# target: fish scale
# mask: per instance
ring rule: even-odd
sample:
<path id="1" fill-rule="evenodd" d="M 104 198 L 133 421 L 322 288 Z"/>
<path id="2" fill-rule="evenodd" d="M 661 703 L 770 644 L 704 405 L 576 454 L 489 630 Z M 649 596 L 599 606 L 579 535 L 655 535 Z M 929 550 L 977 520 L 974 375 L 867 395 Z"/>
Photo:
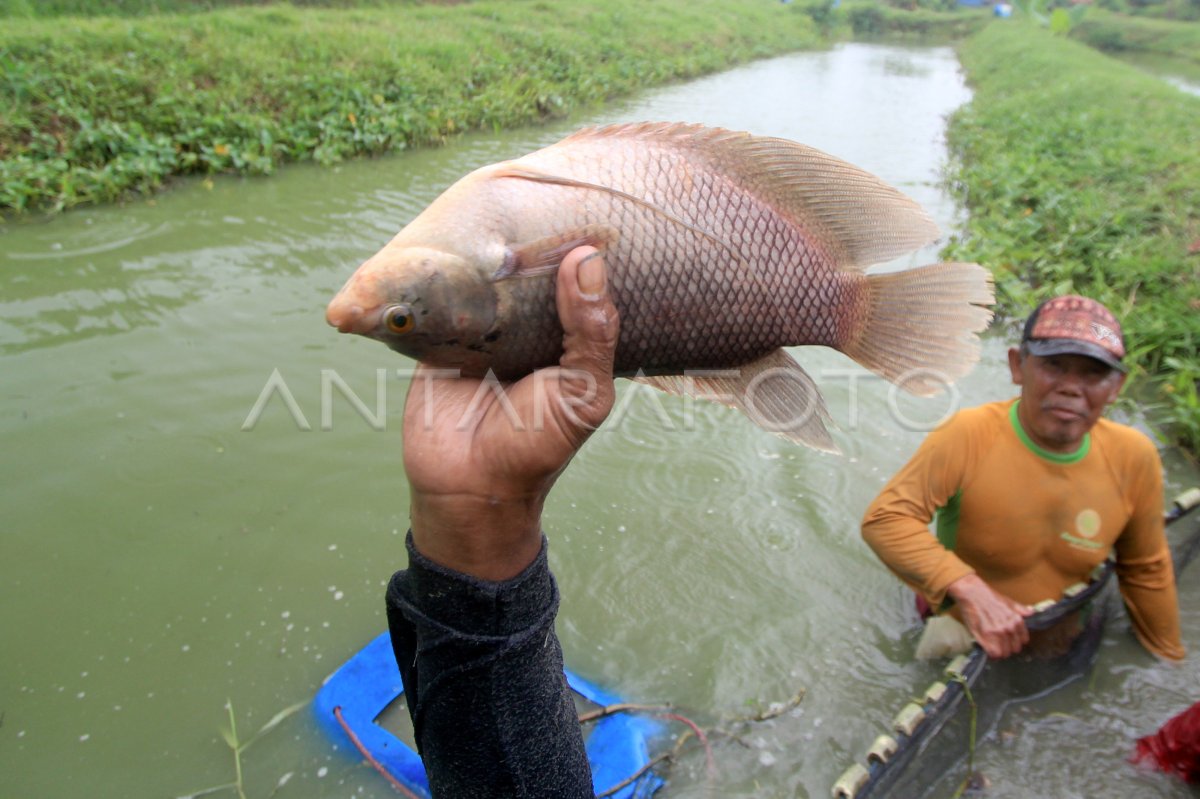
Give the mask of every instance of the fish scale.
<path id="1" fill-rule="evenodd" d="M 993 298 L 990 275 L 978 264 L 935 264 L 898 273 L 868 274 L 866 269 L 933 241 L 938 229 L 917 204 L 876 177 L 839 159 L 795 142 L 679 123 L 644 123 L 585 130 L 525 157 L 481 168 L 454 184 L 353 275 L 327 308 L 327 319 L 341 330 L 370 336 L 426 363 L 510 380 L 559 361 L 562 337 L 554 297 L 554 270 L 571 248 L 587 244 L 602 249 L 621 326 L 615 370 L 671 393 L 718 395 L 769 431 L 822 449 L 835 449 L 823 422 L 829 418 L 815 383 L 782 348 L 818 344 L 841 350 L 864 366 L 918 394 L 932 394 L 967 371 L 979 355 L 977 333 L 988 325 Z M 731 375 L 695 377 L 704 370 L 732 370 Z"/>
<path id="2" fill-rule="evenodd" d="M 785 274 L 782 269 L 754 269 L 747 274 L 718 248 L 693 249 L 695 241 L 678 242 L 670 235 L 652 247 L 637 237 L 627 247 L 625 238 L 609 251 L 608 260 L 613 273 L 613 295 L 622 317 L 635 320 L 632 336 L 622 338 L 617 350 L 616 369 L 620 373 L 672 371 L 737 366 L 776 348 L 783 339 L 807 337 L 811 343 L 831 343 L 817 324 L 806 330 L 798 323 L 805 308 L 817 307 L 816 319 L 821 320 L 820 295 L 784 293 Z M 751 262 L 772 263 L 769 241 L 780 247 L 784 259 L 797 242 L 788 242 L 785 230 L 753 231 L 747 242 L 760 249 L 741 248 Z M 648 228 L 651 212 L 645 211 L 622 219 L 622 229 Z M 701 359 L 690 358 L 688 349 L 679 344 L 697 340 L 705 352 Z M 674 279 L 680 273 L 698 275 L 700 282 L 694 290 L 691 283 Z M 648 317 L 658 324 L 642 326 L 635 321 Z M 782 310 L 777 303 L 779 299 L 791 300 Z M 767 228 L 766 219 L 760 219 L 757 226 Z M 714 205 L 719 205 L 722 198 L 712 195 Z M 638 288 L 633 292 L 625 288 L 631 283 Z M 732 237 L 734 247 L 742 243 Z M 716 322 L 728 314 L 728 321 Z"/>

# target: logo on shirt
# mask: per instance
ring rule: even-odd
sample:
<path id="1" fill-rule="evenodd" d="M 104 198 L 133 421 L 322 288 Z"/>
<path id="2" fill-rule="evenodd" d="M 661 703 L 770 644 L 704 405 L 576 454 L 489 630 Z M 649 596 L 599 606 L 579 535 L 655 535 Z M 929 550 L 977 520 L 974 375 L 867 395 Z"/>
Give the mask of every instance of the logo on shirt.
<path id="1" fill-rule="evenodd" d="M 1098 512 L 1089 508 L 1078 513 L 1075 519 L 1075 534 L 1066 531 L 1060 532 L 1060 537 L 1073 547 L 1088 550 L 1094 550 L 1104 546 L 1099 542 L 1091 540 L 1097 536 L 1101 529 L 1101 518 Z"/>
<path id="2" fill-rule="evenodd" d="M 1099 533 L 1101 526 L 1101 519 L 1099 513 L 1092 509 L 1085 509 L 1076 516 L 1075 523 L 1078 534 L 1089 539 L 1093 538 Z"/>

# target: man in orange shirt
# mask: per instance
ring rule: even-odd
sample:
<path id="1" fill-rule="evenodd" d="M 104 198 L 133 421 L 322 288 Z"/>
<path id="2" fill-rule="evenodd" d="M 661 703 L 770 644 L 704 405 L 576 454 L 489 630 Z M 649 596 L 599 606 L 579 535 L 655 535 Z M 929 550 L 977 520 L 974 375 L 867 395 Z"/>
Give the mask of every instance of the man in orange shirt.
<path id="1" fill-rule="evenodd" d="M 1125 349 L 1119 323 L 1107 308 L 1093 300 L 1073 295 L 1054 298 L 1041 304 L 1026 322 L 1020 347 L 1009 350 L 1009 366 L 1021 397 L 961 411 L 928 436 L 911 460 L 893 477 L 866 511 L 862 526 L 863 537 L 885 564 L 938 611 L 917 654 L 929 657 L 965 650 L 974 638 L 992 658 L 1003 658 L 1022 650 L 1031 641 L 1024 620 L 1038 601 L 1060 599 L 1065 588 L 1084 579 L 1113 552 L 1120 588 L 1140 643 L 1159 657 L 1175 660 L 1183 657 L 1173 570 L 1163 526 L 1162 468 L 1155 446 L 1140 432 L 1102 418 L 1103 411 L 1117 396 L 1125 379 Z M 954 643 L 940 647 L 929 640 L 936 629 L 944 641 L 948 630 Z M 929 533 L 928 523 L 936 516 L 936 536 Z M 1046 632 L 1063 639 L 1062 630 Z"/>

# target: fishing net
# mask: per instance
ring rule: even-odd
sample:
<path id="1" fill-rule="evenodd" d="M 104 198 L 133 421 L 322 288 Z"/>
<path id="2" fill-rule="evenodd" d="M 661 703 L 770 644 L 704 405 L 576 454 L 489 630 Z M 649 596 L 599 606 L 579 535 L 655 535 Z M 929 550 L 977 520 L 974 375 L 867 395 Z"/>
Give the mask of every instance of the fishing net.
<path id="1" fill-rule="evenodd" d="M 993 733 L 1012 706 L 1053 693 L 1068 683 L 1086 676 L 1094 665 L 1107 622 L 1119 614 L 1122 606 L 1112 575 L 1114 570 L 1110 560 L 1097 570 L 1090 583 L 1027 619 L 1031 633 L 1069 627 L 1080 631 L 1065 653 L 1046 658 L 1021 656 L 990 662 L 979 648 L 952 661 L 944 681 L 937 683 L 919 700 L 903 708 L 893 723 L 893 734 L 881 735 L 867 754 L 866 765 L 856 764 L 846 771 L 834 786 L 834 796 L 867 799 L 890 797 L 918 799 L 959 795 L 973 784 L 972 752 L 975 745 Z M 1200 710 L 1194 707 L 1138 743 L 1138 759 L 1145 758 L 1158 767 L 1195 781 L 1200 753 Z M 1171 553 L 1177 576 L 1200 551 L 1200 523 L 1191 523 L 1185 530 L 1173 529 Z M 1177 520 L 1190 508 L 1200 506 L 1200 492 L 1194 490 L 1180 497 L 1166 517 L 1168 524 Z"/>

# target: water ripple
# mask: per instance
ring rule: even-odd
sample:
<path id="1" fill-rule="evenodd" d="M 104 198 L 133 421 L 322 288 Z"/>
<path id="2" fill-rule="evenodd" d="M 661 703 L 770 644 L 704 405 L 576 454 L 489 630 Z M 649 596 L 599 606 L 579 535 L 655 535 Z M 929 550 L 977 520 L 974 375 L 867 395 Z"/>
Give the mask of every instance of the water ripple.
<path id="1" fill-rule="evenodd" d="M 120 227 L 111 225 L 91 226 L 81 229 L 75 237 L 84 241 L 65 243 L 57 240 L 49 243 L 46 252 L 25 252 L 9 251 L 5 253 L 7 259 L 20 261 L 41 260 L 64 260 L 83 256 L 107 253 L 169 233 L 173 227 L 172 223 L 165 222 L 155 226 L 145 224 L 135 225 L 138 229 L 128 235 L 120 236 Z M 89 245 L 85 243 L 87 238 L 100 238 L 104 240 Z"/>

